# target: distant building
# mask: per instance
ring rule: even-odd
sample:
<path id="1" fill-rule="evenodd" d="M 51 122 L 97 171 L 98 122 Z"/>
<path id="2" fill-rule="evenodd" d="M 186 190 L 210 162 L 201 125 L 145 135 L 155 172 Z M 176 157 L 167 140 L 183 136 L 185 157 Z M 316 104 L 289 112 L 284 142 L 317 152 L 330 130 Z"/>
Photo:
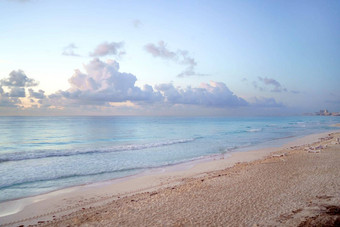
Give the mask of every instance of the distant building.
<path id="1" fill-rule="evenodd" d="M 326 108 L 325 110 L 321 110 L 318 112 L 316 112 L 316 115 L 321 116 L 340 116 L 340 112 L 335 112 L 333 113 L 329 112 Z"/>

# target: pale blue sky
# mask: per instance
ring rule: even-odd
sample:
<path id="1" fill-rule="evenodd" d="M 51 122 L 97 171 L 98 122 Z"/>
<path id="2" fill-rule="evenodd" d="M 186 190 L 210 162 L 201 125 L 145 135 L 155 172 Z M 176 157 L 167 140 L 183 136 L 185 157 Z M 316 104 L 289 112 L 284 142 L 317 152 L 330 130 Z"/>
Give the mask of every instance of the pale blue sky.
<path id="1" fill-rule="evenodd" d="M 32 78 L 41 83 L 32 90 L 44 89 L 46 97 L 60 90 L 69 92 L 71 87 L 68 81 L 77 69 L 86 74 L 83 65 L 88 65 L 96 57 L 90 56 L 101 43 L 123 42 L 123 55 L 114 54 L 98 57 L 103 63 L 108 59 L 113 59 L 119 62 L 120 67 L 119 71 L 133 74 L 137 79 L 136 86 L 142 87 L 146 84 L 151 85 L 156 92 L 157 85 L 168 83 L 184 88 L 188 86 L 195 88 L 210 81 L 221 82 L 236 96 L 245 100 L 252 106 L 256 106 L 255 99 L 275 99 L 278 108 L 290 112 L 316 111 L 320 108 L 328 108 L 333 111 L 340 111 L 340 1 L 101 1 L 58 1 L 36 0 L 20 1 L 0 0 L 0 79 L 6 79 L 13 70 L 22 70 L 28 78 Z M 160 41 L 164 42 L 166 50 L 176 55 L 156 56 L 145 49 L 148 44 L 160 49 Z M 62 54 L 71 43 L 78 47 L 71 49 L 77 56 L 66 56 Z M 194 75 L 180 77 L 176 76 L 190 68 Z M 194 60 L 196 65 L 184 64 L 181 58 Z M 173 101 L 172 105 L 185 105 L 188 101 L 184 97 L 181 102 Z M 154 108 L 154 102 L 147 105 L 138 103 L 140 108 Z M 11 95 L 4 95 L 12 88 L 2 85 L 5 92 L 2 96 L 7 98 Z M 121 100 L 135 103 L 136 99 L 129 96 Z M 226 113 L 229 106 L 224 103 L 222 108 Z M 72 98 L 72 104 L 77 103 L 77 98 Z M 204 104 L 201 108 L 208 108 L 210 104 Z M 182 51 L 187 51 L 185 58 Z M 2 107 L 7 110 L 13 107 Z M 46 110 L 41 108 L 35 112 Z"/>

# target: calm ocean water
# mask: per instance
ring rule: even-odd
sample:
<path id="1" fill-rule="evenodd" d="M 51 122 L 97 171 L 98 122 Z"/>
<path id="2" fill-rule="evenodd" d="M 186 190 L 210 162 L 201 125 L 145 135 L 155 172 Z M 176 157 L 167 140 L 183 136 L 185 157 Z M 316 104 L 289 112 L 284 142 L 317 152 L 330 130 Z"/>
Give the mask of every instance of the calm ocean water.
<path id="1" fill-rule="evenodd" d="M 0 201 L 9 200 L 43 193 L 66 187 L 132 175 L 152 168 L 165 166 L 197 159 L 206 156 L 214 154 L 222 154 L 264 146 L 276 146 L 300 136 L 335 129 L 329 126 L 340 122 L 340 117 L 316 117 L 275 117 L 253 118 L 221 118 L 213 117 L 209 118 L 167 117 L 0 117 Z"/>

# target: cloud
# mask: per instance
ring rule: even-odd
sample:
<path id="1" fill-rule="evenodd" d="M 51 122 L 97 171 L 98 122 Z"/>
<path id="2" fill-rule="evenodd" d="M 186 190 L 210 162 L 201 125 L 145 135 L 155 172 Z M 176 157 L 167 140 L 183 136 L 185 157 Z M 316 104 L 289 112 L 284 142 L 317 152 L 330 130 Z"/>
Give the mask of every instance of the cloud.
<path id="1" fill-rule="evenodd" d="M 232 93 L 224 83 L 218 82 L 203 83 L 197 88 L 188 87 L 184 88 L 178 87 L 174 87 L 173 84 L 159 84 L 153 87 L 147 84 L 140 88 L 135 85 L 137 78 L 133 74 L 127 73 L 119 72 L 119 66 L 118 62 L 111 60 L 104 62 L 98 59 L 94 59 L 86 65 L 84 65 L 85 73 L 77 69 L 69 80 L 70 88 L 64 91 L 59 91 L 49 96 L 52 105 L 65 105 L 66 102 L 70 105 L 93 105 L 106 106 L 113 102 L 130 102 L 136 105 L 143 106 L 147 103 L 148 107 L 155 104 L 168 105 L 175 105 L 177 104 L 224 108 L 229 107 L 244 106 L 248 105 L 248 102 Z M 33 91 L 29 90 L 31 96 L 33 96 Z"/>
<path id="2" fill-rule="evenodd" d="M 145 51 L 149 53 L 154 57 L 158 57 L 166 60 L 170 60 L 178 64 L 187 66 L 188 67 L 176 76 L 178 77 L 199 76 L 206 76 L 206 74 L 202 74 L 198 73 L 195 72 L 195 68 L 197 64 L 194 58 L 190 57 L 188 51 L 184 50 L 182 50 L 172 51 L 168 49 L 164 41 L 159 41 L 158 45 L 157 45 L 150 43 L 145 45 L 144 47 Z"/>
<path id="3" fill-rule="evenodd" d="M 157 46 L 154 44 L 150 43 L 144 46 L 145 50 L 149 53 L 154 57 L 158 57 L 166 59 L 171 59 L 175 61 L 177 61 L 177 57 L 176 53 L 171 51 L 166 48 L 166 43 L 165 45 L 164 41 L 160 41 Z"/>
<path id="4" fill-rule="evenodd" d="M 284 107 L 284 105 L 282 103 L 278 102 L 273 98 L 262 97 L 260 98 L 255 97 L 251 99 L 251 106 L 255 107 L 268 108 L 275 108 Z"/>
<path id="5" fill-rule="evenodd" d="M 253 81 L 252 84 L 254 87 L 255 88 L 261 90 L 259 91 L 264 91 L 264 88 L 257 85 L 259 84 L 255 81 Z"/>
<path id="6" fill-rule="evenodd" d="M 21 103 L 21 101 L 17 98 L 23 95 L 19 93 L 22 92 L 22 89 L 21 91 L 19 90 L 23 88 L 17 87 L 13 87 L 10 93 L 4 91 L 1 85 L 0 86 L 0 107 L 17 107 L 16 105 Z M 20 89 L 16 91 L 15 91 L 16 89 Z M 15 96 L 16 97 L 11 97 L 11 96 Z M 11 93 L 13 94 L 10 94 Z"/>
<path id="7" fill-rule="evenodd" d="M 64 47 L 64 49 L 62 53 L 62 55 L 68 56 L 72 56 L 79 57 L 80 55 L 75 53 L 74 50 L 77 49 L 77 46 L 73 43 L 69 44 L 68 46 Z"/>
<path id="8" fill-rule="evenodd" d="M 227 107 L 246 106 L 249 104 L 245 100 L 237 96 L 231 92 L 225 84 L 221 82 L 215 82 L 211 81 L 210 83 L 203 83 L 197 88 L 188 87 L 184 89 L 180 88 L 176 88 L 171 84 L 164 84 L 156 85 L 155 88 L 161 92 L 164 97 L 164 102 L 172 104 L 185 104 L 205 106 L 220 107 L 222 108 Z"/>
<path id="9" fill-rule="evenodd" d="M 25 88 L 21 87 L 13 87 L 10 89 L 9 96 L 10 97 L 24 97 L 26 96 L 25 92 Z"/>
<path id="10" fill-rule="evenodd" d="M 58 92 L 48 97 L 53 98 L 63 97 L 67 99 L 76 100 L 83 104 L 97 104 L 101 105 L 110 102 L 119 102 L 132 101 L 136 102 L 141 101 L 149 102 L 160 99 L 161 95 L 157 92 L 155 92 L 151 86 L 145 85 L 142 89 L 134 85 L 137 79 L 133 74 L 119 72 L 119 63 L 115 61 L 111 60 L 104 62 L 98 59 L 93 59 L 90 63 L 84 66 L 86 72 L 84 73 L 79 70 L 75 70 L 75 72 L 69 80 L 71 87 L 67 90 Z"/>
<path id="11" fill-rule="evenodd" d="M 137 28 L 139 28 L 142 24 L 142 22 L 140 20 L 136 19 L 134 21 L 133 19 L 133 23 L 132 21 L 134 27 Z"/>
<path id="12" fill-rule="evenodd" d="M 90 56 L 95 57 L 101 57 L 109 55 L 112 55 L 121 56 L 125 54 L 125 52 L 120 50 L 122 47 L 123 49 L 124 43 L 122 42 L 115 42 L 107 43 L 109 42 L 104 42 L 100 44 L 99 44 L 91 54 L 90 52 Z"/>
<path id="13" fill-rule="evenodd" d="M 262 83 L 266 85 L 272 86 L 275 87 L 271 90 L 269 91 L 274 92 L 287 92 L 287 89 L 282 86 L 277 80 L 271 78 L 263 77 L 265 78 L 259 77 L 258 78 Z"/>
<path id="14" fill-rule="evenodd" d="M 32 1 L 33 0 L 8 0 L 14 2 L 24 3 Z"/>
<path id="15" fill-rule="evenodd" d="M 30 98 L 43 99 L 46 97 L 44 93 L 46 92 L 42 90 L 37 91 L 39 92 L 32 91 L 34 90 L 30 88 L 29 90 L 28 88 L 29 93 L 30 97 L 29 95 Z"/>
<path id="16" fill-rule="evenodd" d="M 274 98 L 255 98 L 251 101 L 247 101 L 232 92 L 225 83 L 211 81 L 208 83 L 202 83 L 197 87 L 177 87 L 170 83 L 163 83 L 153 86 L 146 84 L 140 87 L 135 85 L 137 80 L 136 76 L 130 73 L 120 72 L 118 61 L 111 60 L 103 61 L 97 58 L 84 65 L 84 70 L 75 70 L 73 75 L 69 79 L 70 88 L 66 90 L 61 90 L 47 96 L 43 90 L 35 90 L 30 86 L 38 84 L 34 80 L 27 77 L 23 71 L 14 71 L 6 78 L 1 80 L 0 89 L 0 106 L 5 107 L 17 107 L 11 111 L 23 110 L 24 111 L 36 111 L 31 113 L 70 114 L 94 114 L 127 113 L 134 114 L 138 113 L 157 114 L 177 113 L 178 114 L 195 113 L 195 111 L 201 110 L 196 114 L 205 113 L 213 114 L 217 112 L 223 114 L 234 113 L 240 111 L 248 113 L 254 110 L 261 111 L 261 108 L 268 108 L 272 110 L 279 111 L 279 107 L 283 107 L 283 104 L 279 103 Z M 26 90 L 29 92 L 26 97 Z"/>
<path id="17" fill-rule="evenodd" d="M 38 82 L 37 82 L 33 79 L 28 78 L 25 73 L 21 70 L 16 70 L 18 71 L 13 70 L 9 75 L 9 77 L 5 79 L 0 80 L 0 84 L 4 85 L 2 86 L 15 87 L 30 87 L 37 86 L 38 84 Z"/>
<path id="18" fill-rule="evenodd" d="M 16 107 L 18 106 L 16 105 L 21 103 L 19 99 L 17 98 L 11 98 L 6 96 L 0 95 L 0 106 L 3 107 Z"/>
<path id="19" fill-rule="evenodd" d="M 282 92 L 289 92 L 293 94 L 300 94 L 301 92 L 297 90 L 289 90 L 283 86 L 282 86 L 280 82 L 272 78 L 264 77 L 258 77 L 258 81 L 252 81 L 251 84 L 254 88 L 259 90 L 262 91 L 267 91 L 279 93 Z M 247 78 L 243 78 L 242 81 L 243 82 L 247 84 L 249 84 Z M 269 86 L 269 90 L 268 88 Z"/>
<path id="20" fill-rule="evenodd" d="M 37 96 L 39 92 L 43 94 L 45 92 L 41 90 L 37 93 L 32 92 L 34 91 L 29 87 L 37 86 L 38 82 L 33 79 L 29 78 L 22 70 L 18 70 L 16 71 L 12 71 L 7 78 L 0 80 L 0 106 L 5 107 L 23 107 L 19 104 L 22 104 L 20 98 L 25 98 L 26 96 L 26 89 L 28 88 L 29 92 Z"/>

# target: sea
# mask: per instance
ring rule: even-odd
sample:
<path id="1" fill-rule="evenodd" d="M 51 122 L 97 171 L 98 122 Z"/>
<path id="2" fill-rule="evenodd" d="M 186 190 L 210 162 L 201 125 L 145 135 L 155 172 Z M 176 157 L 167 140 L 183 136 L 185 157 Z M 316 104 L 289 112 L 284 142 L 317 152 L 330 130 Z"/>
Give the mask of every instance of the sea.
<path id="1" fill-rule="evenodd" d="M 306 116 L 290 117 L 157 117 L 115 116 L 111 117 L 77 116 L 73 117 L 0 117 L 0 202 L 41 194 L 56 190 L 73 186 L 109 180 L 138 174 L 155 169 L 198 160 L 216 155 L 227 155 L 239 151 L 241 152 L 257 148 L 281 146 L 285 143 L 309 134 L 318 133 L 337 129 L 330 125 L 340 123 L 340 117 Z"/>

